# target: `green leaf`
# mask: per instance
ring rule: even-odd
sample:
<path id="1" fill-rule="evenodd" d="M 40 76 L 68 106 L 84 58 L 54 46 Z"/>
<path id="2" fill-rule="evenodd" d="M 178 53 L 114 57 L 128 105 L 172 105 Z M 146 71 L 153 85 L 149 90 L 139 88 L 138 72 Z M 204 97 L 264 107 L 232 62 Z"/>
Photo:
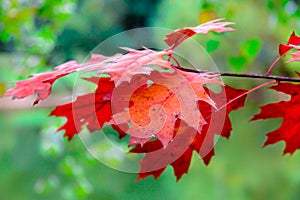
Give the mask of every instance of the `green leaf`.
<path id="1" fill-rule="evenodd" d="M 220 43 L 219 41 L 215 40 L 209 40 L 206 44 L 206 49 L 208 53 L 210 53 L 216 50 L 218 47 Z"/>
<path id="2" fill-rule="evenodd" d="M 8 42 L 8 41 L 10 38 L 11 37 L 8 31 L 4 30 L 3 29 L 0 33 L 0 40 L 2 40 L 4 42 Z"/>
<path id="3" fill-rule="evenodd" d="M 258 53 L 261 47 L 261 41 L 257 39 L 251 39 L 243 43 L 242 48 L 242 54 L 245 56 L 249 59 L 253 59 Z"/>
<path id="4" fill-rule="evenodd" d="M 243 56 L 231 56 L 229 59 L 229 63 L 234 70 L 235 72 L 239 72 L 244 68 L 247 66 L 247 59 Z"/>

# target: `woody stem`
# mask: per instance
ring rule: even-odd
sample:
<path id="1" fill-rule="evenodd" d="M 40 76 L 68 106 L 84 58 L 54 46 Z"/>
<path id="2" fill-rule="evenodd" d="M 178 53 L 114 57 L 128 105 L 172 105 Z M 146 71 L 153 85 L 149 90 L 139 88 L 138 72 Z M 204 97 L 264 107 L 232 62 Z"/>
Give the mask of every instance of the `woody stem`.
<path id="1" fill-rule="evenodd" d="M 230 77 L 239 77 L 248 78 L 263 79 L 267 79 L 279 81 L 297 82 L 300 82 L 300 78 L 289 77 L 281 76 L 268 75 L 258 74 L 244 74 L 225 72 L 217 72 L 199 71 L 194 69 L 180 68 L 178 69 L 189 72 L 198 73 L 207 73 L 213 75 L 225 76 Z"/>

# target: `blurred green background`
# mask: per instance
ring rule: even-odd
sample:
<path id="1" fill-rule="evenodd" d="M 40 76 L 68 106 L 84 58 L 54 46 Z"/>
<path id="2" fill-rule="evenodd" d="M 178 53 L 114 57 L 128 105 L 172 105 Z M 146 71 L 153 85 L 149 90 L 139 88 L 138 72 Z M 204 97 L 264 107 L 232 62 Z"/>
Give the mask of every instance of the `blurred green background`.
<path id="1" fill-rule="evenodd" d="M 77 136 L 70 142 L 62 138 L 62 133 L 55 133 L 56 129 L 63 123 L 64 119 L 49 118 L 48 114 L 54 105 L 49 102 L 37 108 L 31 108 L 27 101 L 18 101 L 14 103 L 5 98 L 0 99 L 0 199 L 99 199 L 103 200 L 126 199 L 289 199 L 300 199 L 300 154 L 282 156 L 284 142 L 261 149 L 266 133 L 280 126 L 281 119 L 252 122 L 248 122 L 254 114 L 258 112 L 258 106 L 271 101 L 275 101 L 277 97 L 274 93 L 263 89 L 248 96 L 246 108 L 232 113 L 233 131 L 230 140 L 219 139 L 216 148 L 216 154 L 209 166 L 205 166 L 195 153 L 189 173 L 176 183 L 172 168 L 168 168 L 156 182 L 152 177 L 136 182 L 137 175 L 117 171 L 100 163 L 89 155 Z M 215 0 L 208 1 L 194 0 L 181 1 L 177 0 L 58 0 L 0 0 L 0 95 L 4 94 L 6 89 L 12 87 L 14 80 L 27 78 L 30 74 L 50 70 L 57 65 L 72 59 L 82 62 L 91 50 L 102 41 L 122 31 L 138 27 L 150 26 L 175 29 L 180 27 L 193 26 L 215 18 L 224 18 L 235 23 L 235 32 L 223 35 L 217 34 L 197 38 L 199 42 L 210 54 L 221 71 L 247 73 L 264 73 L 277 56 L 277 47 L 280 42 L 285 43 L 293 30 L 300 35 L 300 0 L 281 0 L 277 1 L 263 0 L 231 0 L 227 1 Z M 75 77 L 70 76 L 58 81 L 54 86 L 54 96 L 71 94 Z M 278 75 L 293 76 L 293 71 L 299 70 L 300 63 L 287 64 L 283 61 L 276 66 L 273 73 Z M 227 78 L 224 82 L 239 88 L 250 88 L 262 82 L 245 79 Z"/>

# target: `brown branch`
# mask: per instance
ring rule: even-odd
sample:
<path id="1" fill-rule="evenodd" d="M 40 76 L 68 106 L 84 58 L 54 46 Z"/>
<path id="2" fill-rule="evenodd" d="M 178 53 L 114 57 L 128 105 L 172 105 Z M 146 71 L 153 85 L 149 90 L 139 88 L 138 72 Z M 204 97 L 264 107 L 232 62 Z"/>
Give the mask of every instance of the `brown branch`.
<path id="1" fill-rule="evenodd" d="M 300 82 L 300 78 L 287 77 L 281 76 L 268 75 L 256 74 L 240 74 L 236 73 L 222 72 L 216 72 L 200 71 L 192 69 L 182 68 L 177 68 L 183 71 L 191 72 L 196 73 L 206 73 L 214 75 L 224 76 L 233 77 L 251 78 L 260 79 L 267 79 L 279 81 L 297 82 Z"/>

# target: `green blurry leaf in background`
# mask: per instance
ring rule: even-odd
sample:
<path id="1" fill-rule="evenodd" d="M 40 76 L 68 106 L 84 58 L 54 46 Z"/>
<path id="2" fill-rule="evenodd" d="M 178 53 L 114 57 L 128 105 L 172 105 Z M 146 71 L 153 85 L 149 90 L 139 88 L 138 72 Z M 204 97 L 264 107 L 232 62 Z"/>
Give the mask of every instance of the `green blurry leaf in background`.
<path id="1" fill-rule="evenodd" d="M 50 0 L 37 1 L 33 0 L 26 1 L 12 0 L 2 0 L 0 6 L 0 38 L 1 50 L 5 52 L 15 52 L 18 56 L 14 60 L 14 67 L 18 72 L 20 74 L 27 74 L 40 72 L 49 65 L 49 55 L 54 49 L 58 35 L 67 21 L 76 9 L 77 0 L 54 1 Z"/>
<path id="2" fill-rule="evenodd" d="M 229 58 L 229 62 L 230 66 L 234 69 L 235 72 L 239 72 L 246 67 L 247 67 L 247 58 L 241 55 L 237 56 L 232 56 Z"/>
<path id="3" fill-rule="evenodd" d="M 242 45 L 241 49 L 242 51 L 242 55 L 243 55 L 248 59 L 250 60 L 256 58 L 254 57 L 258 54 L 261 47 L 261 41 L 258 39 L 252 39 L 245 41 Z"/>
<path id="4" fill-rule="evenodd" d="M 256 57 L 260 50 L 261 46 L 261 41 L 257 39 L 251 39 L 242 43 L 240 52 L 238 56 L 230 56 L 229 58 L 229 62 L 230 66 L 234 69 L 235 72 L 240 72 L 248 66 Z"/>
<path id="5" fill-rule="evenodd" d="M 210 53 L 216 50 L 220 44 L 220 42 L 216 40 L 210 39 L 212 40 L 209 40 L 206 44 L 206 50 L 209 54 Z"/>

